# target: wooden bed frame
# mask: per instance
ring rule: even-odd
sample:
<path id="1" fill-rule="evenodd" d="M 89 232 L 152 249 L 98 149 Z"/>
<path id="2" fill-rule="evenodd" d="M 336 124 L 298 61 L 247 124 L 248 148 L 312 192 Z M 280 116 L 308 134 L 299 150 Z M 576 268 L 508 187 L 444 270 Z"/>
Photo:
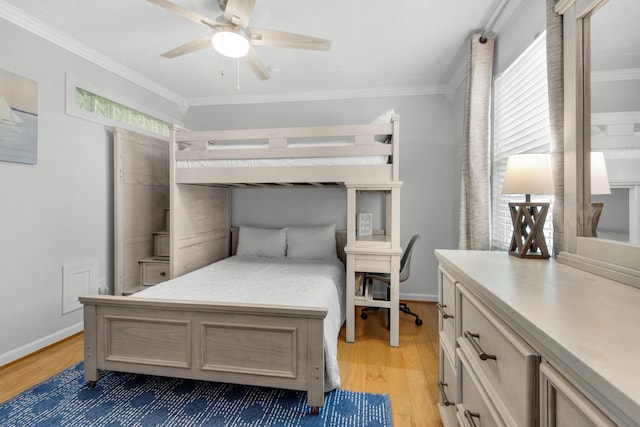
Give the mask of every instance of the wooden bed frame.
<path id="1" fill-rule="evenodd" d="M 360 125 L 214 131 L 189 131 L 175 126 L 171 126 L 169 171 L 170 175 L 169 185 L 171 205 L 170 227 L 171 231 L 170 277 L 176 277 L 204 266 L 229 255 L 228 250 L 230 244 L 227 230 L 231 227 L 230 188 L 237 186 L 289 186 L 308 185 L 320 187 L 324 185 L 343 185 L 347 182 L 378 183 L 396 182 L 399 178 L 399 116 L 394 114 L 389 123 L 379 123 Z M 321 157 L 334 157 L 384 154 L 389 156 L 389 163 L 377 165 L 364 165 L 280 167 L 177 168 L 178 160 Z M 330 138 L 353 139 L 353 146 L 299 147 L 288 144 L 299 138 Z M 247 141 L 268 143 L 268 148 L 209 150 L 210 141 L 222 142 Z M 389 144 L 375 144 L 375 136 L 389 136 Z"/>
<path id="2" fill-rule="evenodd" d="M 150 299 L 115 296 L 80 297 L 84 307 L 85 379 L 94 385 L 100 375 L 99 370 L 106 370 L 273 387 L 307 391 L 307 401 L 315 414 L 324 404 L 324 365 L 323 320 L 326 315 L 326 308 L 296 308 L 292 307 Z"/>
<path id="3" fill-rule="evenodd" d="M 324 365 L 323 320 L 326 316 L 326 308 L 317 308 L 154 299 L 118 296 L 87 296 L 79 299 L 84 305 L 85 331 L 85 378 L 93 384 L 99 379 L 99 370 L 108 370 L 302 390 L 308 393 L 308 403 L 315 414 L 324 404 Z M 231 186 L 339 185 L 351 181 L 380 183 L 398 181 L 399 139 L 398 116 L 393 116 L 391 123 L 363 125 L 276 129 L 194 132 L 172 127 L 169 145 L 170 249 L 170 278 L 177 277 L 229 256 L 235 243 L 229 231 L 231 227 Z M 198 169 L 181 169 L 176 167 L 177 160 L 214 158 L 220 156 L 239 158 L 311 157 L 367 155 L 388 155 L 391 163 L 371 166 L 331 166 Z M 134 163 L 120 158 L 116 152 L 115 189 L 123 194 L 116 198 L 116 221 L 144 215 L 124 202 L 139 199 L 140 187 L 148 184 L 150 174 L 140 175 Z M 286 147 L 290 138 L 344 137 L 351 136 L 356 144 L 348 147 Z M 267 140 L 269 148 L 229 150 L 206 150 L 207 141 L 242 140 Z M 152 139 L 149 148 L 136 149 L 136 156 L 148 151 L 152 156 L 161 140 L 116 130 L 113 141 Z M 142 239 L 129 224 L 116 224 L 116 239 L 135 243 Z M 126 245 L 116 244 L 116 266 L 125 265 Z M 345 232 L 336 234 L 339 255 L 344 263 Z M 374 144 L 374 135 L 391 135 L 390 144 Z"/>
<path id="4" fill-rule="evenodd" d="M 314 414 L 324 405 L 324 365 L 323 322 L 328 310 L 323 307 L 300 307 L 237 303 L 233 304 L 212 302 L 140 298 L 133 296 L 89 296 L 79 298 L 84 307 L 84 375 L 93 387 L 100 376 L 100 370 L 107 370 L 281 388 L 306 391 L 308 404 Z M 338 257 L 345 263 L 346 232 L 336 231 L 336 245 Z M 230 253 L 234 254 L 237 247 L 237 227 L 230 230 Z"/>

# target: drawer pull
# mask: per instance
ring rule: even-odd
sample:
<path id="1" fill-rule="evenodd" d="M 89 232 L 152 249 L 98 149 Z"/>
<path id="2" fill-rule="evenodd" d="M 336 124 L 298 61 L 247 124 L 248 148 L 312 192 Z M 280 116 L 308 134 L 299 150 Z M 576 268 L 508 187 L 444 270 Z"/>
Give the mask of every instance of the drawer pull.
<path id="1" fill-rule="evenodd" d="M 441 382 L 443 381 L 438 381 L 438 385 L 443 403 L 444 406 L 450 406 L 455 405 L 455 402 L 449 401 L 445 391 L 444 388 L 448 384 Z"/>
<path id="2" fill-rule="evenodd" d="M 467 420 L 473 427 L 477 427 L 474 418 L 480 418 L 480 414 L 478 413 L 473 413 L 469 410 L 468 409 L 464 411 L 464 415 Z"/>
<path id="3" fill-rule="evenodd" d="M 480 359 L 484 361 L 489 360 L 487 359 L 497 360 L 496 355 L 487 354 L 480 346 L 481 345 L 475 340 L 479 338 L 479 334 L 474 334 L 468 331 L 464 331 L 464 337 L 469 340 L 474 349 L 477 353 Z"/>
<path id="4" fill-rule="evenodd" d="M 167 276 L 166 275 L 166 272 L 160 272 L 160 276 L 163 277 Z"/>
<path id="5" fill-rule="evenodd" d="M 447 306 L 439 303 L 437 305 L 438 309 L 441 313 L 444 319 L 454 318 L 454 316 L 452 315 L 447 314 L 445 310 L 446 307 Z"/>

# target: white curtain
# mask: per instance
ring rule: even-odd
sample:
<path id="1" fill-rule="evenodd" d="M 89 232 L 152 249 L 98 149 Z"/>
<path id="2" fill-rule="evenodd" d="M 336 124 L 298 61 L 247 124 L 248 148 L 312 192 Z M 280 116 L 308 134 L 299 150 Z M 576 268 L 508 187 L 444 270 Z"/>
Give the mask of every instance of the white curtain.
<path id="1" fill-rule="evenodd" d="M 557 255 L 564 247 L 564 97 L 563 48 L 563 29 L 562 16 L 555 13 L 555 5 L 558 0 L 546 0 L 547 10 L 547 33 L 546 37 L 547 47 L 547 63 L 550 130 L 551 142 L 551 151 L 552 169 L 554 181 L 553 226 L 553 242 L 554 254 Z"/>
<path id="2" fill-rule="evenodd" d="M 468 53 L 463 137 L 461 185 L 459 249 L 474 249 L 489 250 L 491 246 L 490 220 L 491 210 L 491 197 L 490 174 L 491 169 L 490 148 L 491 89 L 493 73 L 494 34 L 477 34 L 471 36 Z"/>

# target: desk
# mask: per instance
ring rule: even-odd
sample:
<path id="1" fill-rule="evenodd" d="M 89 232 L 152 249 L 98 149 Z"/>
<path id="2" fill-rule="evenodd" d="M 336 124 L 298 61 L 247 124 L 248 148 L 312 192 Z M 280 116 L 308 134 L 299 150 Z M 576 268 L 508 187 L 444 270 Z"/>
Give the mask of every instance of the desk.
<path id="1" fill-rule="evenodd" d="M 367 248 L 355 248 L 347 246 L 345 252 L 347 261 L 346 278 L 346 342 L 355 342 L 355 306 L 365 306 L 386 308 L 390 310 L 389 322 L 390 338 L 390 346 L 399 347 L 399 280 L 400 262 L 402 251 L 398 250 Z M 390 291 L 390 301 L 374 300 L 371 292 L 363 296 L 356 296 L 356 277 L 357 273 L 387 273 L 391 274 Z"/>

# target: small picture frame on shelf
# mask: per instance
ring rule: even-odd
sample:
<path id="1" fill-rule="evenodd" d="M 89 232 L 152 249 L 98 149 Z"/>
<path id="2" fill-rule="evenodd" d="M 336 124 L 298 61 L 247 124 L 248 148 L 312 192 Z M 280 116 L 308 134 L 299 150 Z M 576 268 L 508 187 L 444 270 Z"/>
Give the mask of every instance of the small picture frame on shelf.
<path id="1" fill-rule="evenodd" d="M 368 236 L 373 234 L 373 213 L 358 213 L 358 236 Z"/>

